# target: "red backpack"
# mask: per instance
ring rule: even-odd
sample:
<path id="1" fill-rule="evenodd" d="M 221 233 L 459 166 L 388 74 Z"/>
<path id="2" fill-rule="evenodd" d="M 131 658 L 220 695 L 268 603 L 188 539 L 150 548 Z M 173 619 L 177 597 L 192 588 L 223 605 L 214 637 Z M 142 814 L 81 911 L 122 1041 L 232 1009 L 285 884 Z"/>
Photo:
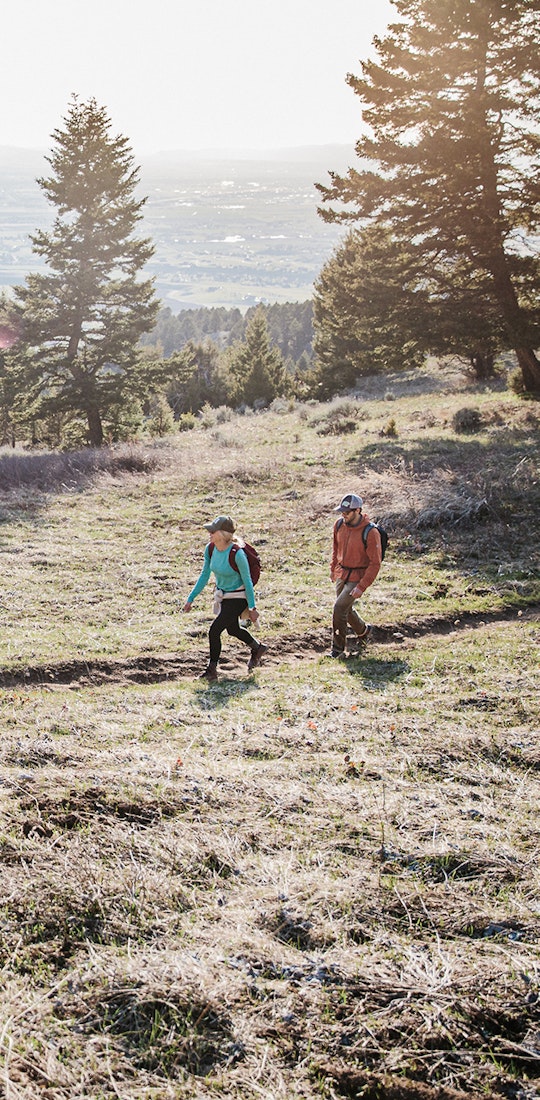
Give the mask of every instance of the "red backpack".
<path id="1" fill-rule="evenodd" d="M 252 584 L 256 585 L 259 579 L 261 571 L 261 563 L 259 555 L 255 548 L 245 541 L 242 545 L 232 545 L 229 554 L 229 564 L 239 573 L 235 560 L 237 551 L 240 549 L 244 550 L 248 563 Z M 210 560 L 214 549 L 214 544 L 210 541 L 209 546 L 209 558 Z"/>

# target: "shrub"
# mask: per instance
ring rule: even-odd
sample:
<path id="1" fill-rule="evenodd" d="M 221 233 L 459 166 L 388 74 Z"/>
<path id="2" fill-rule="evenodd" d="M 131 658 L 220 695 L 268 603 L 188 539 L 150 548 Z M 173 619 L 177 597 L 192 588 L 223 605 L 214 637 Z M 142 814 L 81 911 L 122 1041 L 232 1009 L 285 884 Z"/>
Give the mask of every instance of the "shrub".
<path id="1" fill-rule="evenodd" d="M 522 374 L 520 370 L 516 368 L 508 373 L 508 388 L 514 393 L 519 396 L 521 396 L 526 392 Z"/>
<path id="2" fill-rule="evenodd" d="M 271 403 L 269 407 L 271 411 L 277 414 L 283 414 L 294 411 L 295 403 L 293 400 L 282 397 L 276 397 Z"/>
<path id="3" fill-rule="evenodd" d="M 160 394 L 152 395 L 149 405 L 150 416 L 147 425 L 149 432 L 151 436 L 161 438 L 174 430 L 174 419 L 172 410 L 164 395 Z"/>
<path id="4" fill-rule="evenodd" d="M 188 412 L 181 414 L 178 420 L 178 431 L 185 431 L 194 429 L 197 423 L 195 415 L 191 412 Z"/>
<path id="5" fill-rule="evenodd" d="M 312 419 L 311 424 L 316 427 L 317 433 L 323 435 L 338 435 L 345 434 L 355 431 L 360 417 L 360 408 L 357 402 L 346 399 L 334 401 L 325 412 L 318 415 Z"/>
<path id="6" fill-rule="evenodd" d="M 357 420 L 349 418 L 345 419 L 344 418 L 330 418 L 320 424 L 317 428 L 317 434 L 324 435 L 335 435 L 348 434 L 355 431 L 357 427 Z"/>
<path id="7" fill-rule="evenodd" d="M 396 438 L 398 434 L 396 424 L 395 418 L 391 417 L 388 421 L 384 429 L 382 429 L 382 434 L 387 437 Z"/>
<path id="8" fill-rule="evenodd" d="M 454 430 L 459 433 L 471 433 L 479 431 L 482 425 L 482 419 L 478 410 L 470 407 L 466 407 L 457 410 L 452 419 L 452 426 Z"/>
<path id="9" fill-rule="evenodd" d="M 203 405 L 198 414 L 198 417 L 204 428 L 209 428 L 214 426 L 216 422 L 216 411 L 208 402 Z"/>

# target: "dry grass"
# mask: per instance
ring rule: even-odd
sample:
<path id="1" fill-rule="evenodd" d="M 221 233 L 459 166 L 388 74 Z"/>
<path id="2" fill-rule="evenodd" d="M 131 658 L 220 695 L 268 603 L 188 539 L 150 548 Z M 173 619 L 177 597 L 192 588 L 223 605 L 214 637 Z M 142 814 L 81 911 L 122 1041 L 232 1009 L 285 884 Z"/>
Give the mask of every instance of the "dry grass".
<path id="1" fill-rule="evenodd" d="M 76 452 L 47 452 L 27 453 L 4 449 L 0 455 L 0 478 L 3 492 L 26 488 L 46 492 L 74 489 L 87 485 L 102 473 L 117 477 L 126 473 L 148 473 L 158 465 L 157 453 L 152 448 L 133 444 L 124 444 L 99 449 L 89 448 Z"/>
<path id="2" fill-rule="evenodd" d="M 540 1086 L 538 640 L 533 557 L 536 548 L 533 428 L 516 399 L 474 393 L 487 427 L 472 440 L 459 443 L 432 390 L 428 417 L 412 394 L 391 402 L 400 434 L 391 442 L 378 434 L 388 419 L 388 403 L 375 397 L 354 435 L 321 437 L 305 415 L 283 411 L 227 421 L 209 446 L 209 430 L 197 429 L 157 451 L 151 471 L 113 477 L 104 472 L 78 490 L 4 494 L 0 547 L 7 584 L 2 609 L 3 686 L 0 690 L 0 796 L 2 801 L 0 934 L 2 1090 L 8 1100 L 123 1100 L 385 1098 L 534 1100 Z M 247 676 L 243 656 L 227 641 L 221 681 L 210 687 L 192 678 L 204 662 L 209 609 L 204 599 L 188 621 L 177 609 L 201 562 L 200 522 L 227 504 L 264 553 L 260 600 L 270 657 L 259 673 Z M 362 490 L 370 511 L 392 524 L 390 554 L 366 604 L 377 628 L 368 651 L 343 663 L 325 659 L 331 593 L 326 574 L 333 505 L 349 486 Z"/>
<path id="3" fill-rule="evenodd" d="M 234 677 L 208 689 L 186 681 L 146 688 L 29 689 L 3 697 L 4 804 L 2 937 L 6 1070 L 14 1095 L 95 1096 L 320 1096 L 380 1095 L 403 1086 L 424 1096 L 534 1095 L 538 1017 L 538 798 L 537 701 L 530 672 L 539 624 L 531 622 L 462 635 L 459 652 L 448 637 L 401 644 L 340 667 L 320 659 L 261 672 L 256 680 Z M 9 733 L 9 717 L 17 714 L 17 728 Z"/>

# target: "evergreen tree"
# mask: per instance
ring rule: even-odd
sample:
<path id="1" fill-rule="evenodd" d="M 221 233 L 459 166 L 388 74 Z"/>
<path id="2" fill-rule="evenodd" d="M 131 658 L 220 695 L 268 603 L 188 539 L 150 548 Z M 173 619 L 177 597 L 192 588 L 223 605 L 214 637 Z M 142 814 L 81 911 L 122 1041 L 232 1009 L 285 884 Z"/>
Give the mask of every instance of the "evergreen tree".
<path id="1" fill-rule="evenodd" d="M 229 394 L 226 372 L 222 365 L 220 354 L 215 344 L 208 340 L 203 346 L 190 343 L 161 363 L 166 375 L 167 384 L 164 392 L 176 418 L 187 412 L 198 412 L 206 402 L 216 407 L 227 402 Z"/>
<path id="2" fill-rule="evenodd" d="M 321 397 L 354 385 L 360 375 L 387 369 L 397 370 L 420 365 L 427 354 L 453 354 L 469 360 L 479 377 L 486 377 L 492 369 L 494 356 L 503 339 L 500 324 L 485 286 L 467 270 L 464 276 L 454 267 L 450 273 L 440 264 L 432 271 L 419 273 L 414 249 L 394 240 L 387 231 L 375 225 L 348 234 L 340 247 L 324 267 L 315 285 L 314 304 L 315 346 Z"/>
<path id="3" fill-rule="evenodd" d="M 8 444 L 15 445 L 17 431 L 13 416 L 13 408 L 15 400 L 15 386 L 12 372 L 9 367 L 9 349 L 13 347 L 20 335 L 18 322 L 14 312 L 13 302 L 3 292 L 0 296 L 0 445 Z"/>
<path id="4" fill-rule="evenodd" d="M 150 240 L 133 237 L 145 200 L 134 196 L 139 177 L 126 137 L 110 135 L 111 121 L 93 99 L 83 104 L 74 96 L 69 108 L 63 130 L 54 130 L 55 147 L 48 159 L 53 174 L 37 181 L 57 212 L 51 232 L 38 231 L 32 239 L 34 251 L 45 259 L 50 272 L 28 275 L 25 287 L 16 288 L 23 336 L 13 356 L 25 408 L 35 415 L 64 410 L 78 411 L 87 419 L 89 443 L 98 447 L 104 440 L 103 418 L 110 409 L 117 421 L 119 406 L 144 395 L 148 381 L 137 348 L 139 337 L 153 325 L 158 306 L 151 280 L 136 281 L 140 270 L 154 252 Z"/>
<path id="5" fill-rule="evenodd" d="M 287 388 L 287 379 L 281 352 L 271 344 L 265 312 L 260 306 L 252 316 L 246 330 L 245 341 L 232 350 L 230 364 L 230 372 L 236 383 L 236 400 L 251 405 L 258 403 L 268 406 L 275 397 L 284 394 Z"/>
<path id="6" fill-rule="evenodd" d="M 408 254 L 393 242 L 386 231 L 370 227 L 362 232 L 352 231 L 324 267 L 315 285 L 314 302 L 315 349 L 321 397 L 326 397 L 354 385 L 359 376 L 387 369 L 397 370 L 421 364 L 424 354 L 422 343 L 414 337 L 410 323 L 411 308 L 414 316 L 413 329 L 420 320 L 419 313 L 426 301 L 415 295 L 411 279 Z"/>
<path id="7" fill-rule="evenodd" d="M 503 346 L 515 350 L 526 388 L 540 392 L 540 364 L 534 350 L 540 342 L 539 262 L 537 244 L 540 221 L 540 140 L 534 124 L 540 104 L 540 41 L 539 0 L 393 0 L 402 21 L 390 26 L 387 38 L 374 40 L 379 59 L 363 63 L 361 77 L 348 76 L 348 82 L 363 104 L 363 120 L 369 132 L 356 143 L 361 166 L 342 176 L 333 173 L 330 187 L 320 187 L 325 203 L 340 203 L 340 208 L 324 208 L 320 213 L 329 220 L 358 220 L 388 229 L 393 239 L 414 257 L 418 280 L 439 280 L 451 300 L 455 281 L 477 283 L 489 300 L 488 314 L 498 314 Z"/>

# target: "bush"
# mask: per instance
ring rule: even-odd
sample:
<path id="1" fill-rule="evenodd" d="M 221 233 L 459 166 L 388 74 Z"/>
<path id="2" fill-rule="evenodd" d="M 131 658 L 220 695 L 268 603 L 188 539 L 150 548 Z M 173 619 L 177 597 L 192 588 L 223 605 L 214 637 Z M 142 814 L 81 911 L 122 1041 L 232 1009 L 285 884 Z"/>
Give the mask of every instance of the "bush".
<path id="1" fill-rule="evenodd" d="M 526 392 L 521 370 L 517 368 L 508 373 L 508 388 L 514 393 L 519 396 L 521 396 Z"/>
<path id="2" fill-rule="evenodd" d="M 215 409 L 207 402 L 206 402 L 199 411 L 198 416 L 199 420 L 204 428 L 209 428 L 214 426 L 217 418 Z"/>
<path id="3" fill-rule="evenodd" d="M 345 418 L 337 418 L 328 419 L 320 424 L 317 428 L 317 434 L 324 435 L 335 435 L 348 434 L 355 431 L 357 427 L 357 420 L 349 418 Z"/>
<path id="4" fill-rule="evenodd" d="M 393 438 L 396 438 L 398 434 L 396 424 L 395 418 L 391 417 L 388 421 L 384 429 L 382 429 L 382 435 Z"/>
<path id="5" fill-rule="evenodd" d="M 295 407 L 295 400 L 282 397 L 275 397 L 269 406 L 271 411 L 277 414 L 285 414 L 293 411 Z"/>
<path id="6" fill-rule="evenodd" d="M 473 433 L 479 431 L 482 425 L 482 419 L 478 410 L 470 407 L 466 407 L 457 410 L 452 419 L 452 428 L 458 433 Z"/>
<path id="7" fill-rule="evenodd" d="M 149 405 L 149 411 L 150 415 L 147 424 L 148 430 L 151 436 L 161 438 L 175 430 L 174 419 L 172 410 L 164 395 L 160 394 L 152 395 Z"/>
<path id="8" fill-rule="evenodd" d="M 195 415 L 191 412 L 188 412 L 181 414 L 178 420 L 178 431 L 185 431 L 194 429 L 197 423 Z"/>
<path id="9" fill-rule="evenodd" d="M 357 402 L 347 399 L 333 401 L 327 411 L 316 416 L 312 419 L 311 424 L 316 427 L 317 433 L 323 435 L 336 435 L 347 434 L 356 430 L 360 416 L 360 408 Z"/>

